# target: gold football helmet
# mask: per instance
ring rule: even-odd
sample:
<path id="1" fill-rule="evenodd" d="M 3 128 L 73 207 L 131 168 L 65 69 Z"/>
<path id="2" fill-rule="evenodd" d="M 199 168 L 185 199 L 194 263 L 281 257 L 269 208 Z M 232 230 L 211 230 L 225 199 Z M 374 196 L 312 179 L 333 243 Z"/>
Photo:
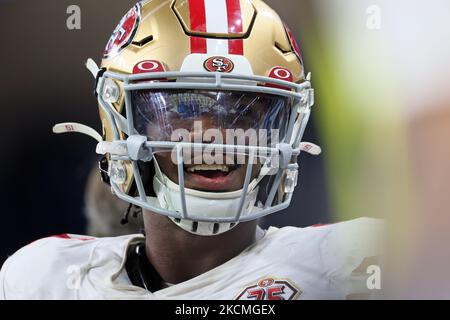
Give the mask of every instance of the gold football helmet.
<path id="1" fill-rule="evenodd" d="M 305 77 L 302 59 L 297 45 L 288 28 L 273 10 L 260 0 L 153 0 L 138 2 L 122 19 L 107 44 L 100 68 L 90 59 L 86 65 L 96 78 L 96 94 L 98 99 L 103 132 L 101 136 L 81 124 L 68 123 L 55 126 L 54 132 L 80 131 L 98 139 L 97 153 L 104 155 L 101 165 L 105 180 L 109 181 L 113 192 L 120 198 L 144 209 L 167 216 L 186 231 L 201 235 L 216 235 L 231 229 L 239 222 L 253 220 L 284 209 L 289 206 L 297 181 L 298 169 L 297 158 L 302 150 L 315 155 L 320 153 L 320 147 L 301 141 L 314 101 L 309 77 Z"/>

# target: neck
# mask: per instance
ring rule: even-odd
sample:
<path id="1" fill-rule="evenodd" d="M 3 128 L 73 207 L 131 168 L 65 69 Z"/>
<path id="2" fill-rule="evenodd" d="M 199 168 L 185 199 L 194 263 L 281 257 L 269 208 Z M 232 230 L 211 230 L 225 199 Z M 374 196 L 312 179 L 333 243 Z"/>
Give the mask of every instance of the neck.
<path id="1" fill-rule="evenodd" d="M 252 221 L 239 224 L 231 230 L 222 234 L 214 236 L 200 236 L 189 233 L 181 229 L 166 217 L 148 212 L 145 213 L 146 246 L 146 253 L 150 262 L 163 280 L 174 284 L 189 280 L 214 268 L 222 264 L 236 256 L 256 241 L 256 235 L 257 221 Z"/>

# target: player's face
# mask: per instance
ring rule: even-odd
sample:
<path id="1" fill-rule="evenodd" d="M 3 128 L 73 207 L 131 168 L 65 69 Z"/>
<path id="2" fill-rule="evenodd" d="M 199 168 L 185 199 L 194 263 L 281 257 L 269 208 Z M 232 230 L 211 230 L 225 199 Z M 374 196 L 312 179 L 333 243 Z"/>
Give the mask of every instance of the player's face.
<path id="1" fill-rule="evenodd" d="M 272 137 L 266 128 L 279 128 L 283 130 L 287 122 L 287 99 L 266 95 L 225 92 L 186 91 L 160 92 L 144 91 L 134 93 L 133 98 L 135 127 L 140 134 L 145 134 L 153 141 L 163 141 L 201 143 L 211 146 L 208 150 L 197 149 L 183 150 L 183 170 L 185 187 L 202 191 L 219 192 L 229 192 L 242 189 L 246 175 L 249 158 L 247 153 L 234 154 L 213 145 L 268 146 L 275 143 L 266 137 Z M 172 181 L 179 184 L 178 167 L 174 150 L 154 149 L 155 157 L 162 172 Z M 252 180 L 257 176 L 261 168 L 262 159 L 257 157 L 253 161 L 251 170 Z M 262 127 L 265 132 L 261 135 Z M 261 136 L 265 137 L 263 142 Z"/>
<path id="2" fill-rule="evenodd" d="M 196 161 L 193 154 L 191 164 L 183 164 L 184 182 L 186 188 L 203 191 L 218 192 L 229 192 L 239 190 L 243 187 L 247 169 L 248 157 L 244 157 L 240 164 L 226 164 L 229 163 L 236 163 L 232 156 L 228 156 L 224 153 L 219 157 L 225 160 L 217 162 L 221 164 L 206 164 L 204 158 Z M 163 173 L 171 180 L 177 184 L 179 180 L 178 175 L 178 165 L 173 162 L 172 154 L 165 152 L 161 152 L 156 154 L 156 159 Z M 252 180 L 258 175 L 261 165 L 257 163 L 252 165 Z"/>
<path id="3" fill-rule="evenodd" d="M 190 156 L 185 155 L 183 168 L 185 188 L 193 189 L 202 191 L 219 192 L 229 192 L 239 190 L 243 187 L 246 174 L 249 157 L 242 154 L 239 160 L 235 154 L 227 154 L 213 147 L 214 138 L 207 138 L 212 134 L 216 136 L 226 137 L 226 130 L 220 128 L 220 126 L 211 115 L 204 114 L 195 119 L 196 125 L 202 128 L 201 130 L 193 129 L 193 123 L 192 119 L 185 120 L 181 119 L 172 120 L 172 125 L 175 129 L 184 129 L 187 134 L 183 141 L 210 143 L 213 149 L 209 152 L 203 152 L 200 150 L 190 149 Z M 174 182 L 178 184 L 178 166 L 174 160 L 174 152 L 161 151 L 157 151 L 155 155 L 157 161 L 163 173 Z M 250 124 L 250 119 L 244 116 L 239 122 L 239 127 L 243 129 L 248 129 Z M 252 167 L 252 180 L 256 177 L 260 168 L 260 164 L 256 163 Z M 157 133 L 154 132 L 149 134 L 153 136 Z M 176 137 L 171 141 L 177 141 Z M 250 144 L 247 138 L 246 144 Z M 154 127 L 149 131 L 154 131 Z"/>

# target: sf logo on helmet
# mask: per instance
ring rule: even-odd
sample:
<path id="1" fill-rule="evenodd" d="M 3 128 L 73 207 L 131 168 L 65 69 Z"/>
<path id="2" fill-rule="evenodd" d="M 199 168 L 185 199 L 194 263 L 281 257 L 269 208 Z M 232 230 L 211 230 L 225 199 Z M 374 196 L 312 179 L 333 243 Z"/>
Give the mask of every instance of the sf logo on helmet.
<path id="1" fill-rule="evenodd" d="M 234 63 L 229 59 L 225 57 L 217 56 L 209 58 L 205 61 L 204 65 L 205 69 L 211 72 L 218 72 L 227 73 L 231 72 L 234 68 Z"/>

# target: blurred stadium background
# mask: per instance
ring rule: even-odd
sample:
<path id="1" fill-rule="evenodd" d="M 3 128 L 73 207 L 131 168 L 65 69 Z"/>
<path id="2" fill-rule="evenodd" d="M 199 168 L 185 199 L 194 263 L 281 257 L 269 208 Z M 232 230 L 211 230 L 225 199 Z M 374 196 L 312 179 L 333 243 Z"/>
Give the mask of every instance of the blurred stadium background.
<path id="1" fill-rule="evenodd" d="M 391 258 L 391 290 L 395 297 L 450 297 L 450 280 L 443 276 L 450 265 L 450 253 L 447 247 L 450 239 L 450 91 L 448 85 L 450 70 L 450 3 L 445 0 L 420 1 L 354 0 L 267 0 L 289 25 L 300 44 L 307 70 L 312 72 L 317 99 L 312 118 L 305 139 L 323 145 L 323 155 L 318 158 L 302 155 L 300 185 L 296 192 L 295 200 L 289 210 L 266 218 L 261 224 L 281 226 L 288 225 L 302 226 L 340 221 L 363 216 L 386 218 L 389 223 L 387 242 Z M 45 0 L 41 1 L 0 0 L 0 19 L 2 44 L 0 54 L 2 111 L 1 124 L 3 181 L 1 185 L 2 219 L 0 226 L 0 263 L 20 247 L 38 238 L 61 233 L 86 233 L 85 205 L 91 201 L 84 196 L 89 174 L 97 160 L 94 141 L 81 135 L 57 136 L 51 133 L 52 124 L 68 120 L 84 123 L 98 129 L 99 125 L 91 75 L 84 68 L 84 61 L 90 56 L 99 62 L 104 47 L 114 27 L 134 1 Z M 68 30 L 66 26 L 66 8 L 73 3 L 81 8 L 81 30 Z M 104 190 L 94 189 L 105 195 Z"/>

